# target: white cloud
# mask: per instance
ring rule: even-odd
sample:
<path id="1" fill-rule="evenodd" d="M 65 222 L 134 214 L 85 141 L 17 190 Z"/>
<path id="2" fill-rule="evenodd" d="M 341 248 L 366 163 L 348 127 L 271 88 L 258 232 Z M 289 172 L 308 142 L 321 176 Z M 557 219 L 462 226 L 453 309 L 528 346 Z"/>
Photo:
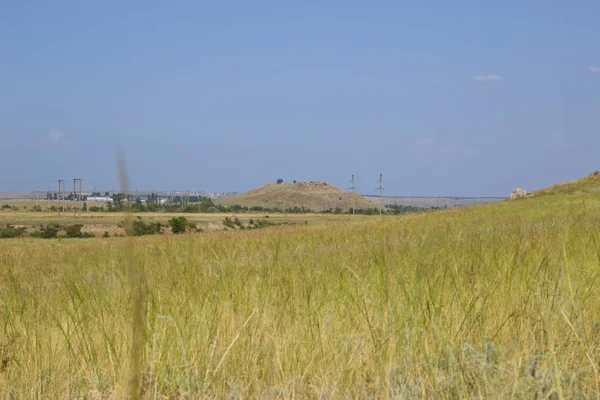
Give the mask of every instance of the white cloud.
<path id="1" fill-rule="evenodd" d="M 62 141 L 62 140 L 65 136 L 64 132 L 61 131 L 56 129 L 50 129 L 49 132 L 49 136 L 51 140 L 55 143 L 58 143 Z"/>
<path id="2" fill-rule="evenodd" d="M 589 69 L 589 71 L 593 73 L 600 73 L 600 67 L 596 66 L 591 66 L 587 68 Z"/>
<path id="3" fill-rule="evenodd" d="M 475 76 L 474 75 L 473 80 L 478 81 L 499 81 L 503 80 L 503 77 L 497 74 L 491 74 L 487 75 L 481 75 Z"/>

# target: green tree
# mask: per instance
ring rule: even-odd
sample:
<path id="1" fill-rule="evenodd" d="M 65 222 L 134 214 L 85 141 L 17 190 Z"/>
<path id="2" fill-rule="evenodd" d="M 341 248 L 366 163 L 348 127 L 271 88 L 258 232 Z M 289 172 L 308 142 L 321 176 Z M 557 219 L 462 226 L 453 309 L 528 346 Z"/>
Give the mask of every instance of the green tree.
<path id="1" fill-rule="evenodd" d="M 281 184 L 285 181 L 284 180 L 280 178 L 280 180 L 279 178 L 276 182 L 277 184 Z"/>

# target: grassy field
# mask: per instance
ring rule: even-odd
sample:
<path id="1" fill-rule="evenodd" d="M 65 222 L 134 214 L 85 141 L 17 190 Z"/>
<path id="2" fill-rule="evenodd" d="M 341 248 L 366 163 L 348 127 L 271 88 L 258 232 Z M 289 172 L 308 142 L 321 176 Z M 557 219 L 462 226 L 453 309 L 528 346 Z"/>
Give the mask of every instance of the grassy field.
<path id="1" fill-rule="evenodd" d="M 30 232 L 43 225 L 57 223 L 64 226 L 78 224 L 84 225 L 82 231 L 92 233 L 99 238 L 106 231 L 111 234 L 124 235 L 125 231 L 123 224 L 128 214 L 115 212 L 87 212 L 74 216 L 70 212 L 60 217 L 56 213 L 44 212 L 0 211 L 0 228 L 7 225 L 27 227 Z M 250 220 L 267 220 L 274 224 L 308 224 L 321 223 L 325 221 L 341 221 L 350 219 L 348 215 L 338 215 L 330 214 L 326 216 L 316 214 L 244 213 L 240 214 L 222 213 L 162 213 L 145 212 L 130 214 L 134 218 L 140 218 L 147 222 L 159 222 L 165 226 L 163 233 L 170 234 L 167 224 L 170 219 L 177 216 L 183 216 L 190 222 L 195 223 L 206 232 L 215 231 L 220 231 L 224 229 L 223 220 L 227 217 L 232 218 L 237 217 L 246 226 Z"/>
<path id="2" fill-rule="evenodd" d="M 342 219 L 252 231 L 219 232 L 177 236 L 75 240 L 8 239 L 0 241 L 0 397 L 6 398 L 320 398 L 597 398 L 600 391 L 600 199 L 596 193 L 567 196 L 549 196 L 401 217 Z"/>

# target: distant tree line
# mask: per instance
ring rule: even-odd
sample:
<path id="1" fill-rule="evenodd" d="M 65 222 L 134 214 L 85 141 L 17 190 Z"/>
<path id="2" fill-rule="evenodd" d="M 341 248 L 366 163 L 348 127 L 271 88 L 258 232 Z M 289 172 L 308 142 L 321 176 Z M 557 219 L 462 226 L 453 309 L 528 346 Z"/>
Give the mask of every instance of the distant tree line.
<path id="1" fill-rule="evenodd" d="M 162 198 L 156 193 L 149 193 L 143 201 L 141 197 L 123 193 L 116 193 L 110 196 L 108 192 L 95 192 L 91 195 L 95 197 L 106 196 L 113 200 L 102 203 L 87 204 L 84 200 L 81 212 L 122 212 L 126 211 L 139 213 L 148 212 L 179 213 L 278 213 L 301 214 L 311 213 L 334 214 L 380 215 L 380 209 L 376 207 L 344 210 L 340 207 L 335 207 L 322 210 L 314 210 L 309 208 L 296 206 L 283 208 L 279 207 L 247 206 L 237 204 L 229 205 L 215 204 L 211 198 L 196 196 L 177 196 Z M 385 206 L 383 213 L 393 215 L 421 212 L 429 209 L 411 206 L 391 204 Z M 48 211 L 53 212 L 73 210 L 67 201 L 66 207 L 49 206 Z M 72 192 L 66 199 L 75 200 Z M 56 198 L 56 192 L 52 195 L 48 192 L 48 197 Z M 40 207 L 35 208 L 31 211 L 42 211 Z M 6 205 L 2 207 L 11 210 L 11 206 Z M 437 209 L 436 206 L 430 209 Z"/>

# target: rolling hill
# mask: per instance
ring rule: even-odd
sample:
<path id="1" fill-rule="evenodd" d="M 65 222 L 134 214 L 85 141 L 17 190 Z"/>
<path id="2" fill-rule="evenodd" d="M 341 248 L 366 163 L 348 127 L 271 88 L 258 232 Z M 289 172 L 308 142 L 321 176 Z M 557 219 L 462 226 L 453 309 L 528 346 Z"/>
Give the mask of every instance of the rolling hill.
<path id="1" fill-rule="evenodd" d="M 540 196 L 562 194 L 573 194 L 596 193 L 600 193 L 600 170 L 594 172 L 587 176 L 577 180 L 573 181 L 556 184 L 546 188 L 533 192 L 533 196 Z"/>
<path id="2" fill-rule="evenodd" d="M 219 200 L 219 204 L 231 205 L 236 204 L 251 207 L 255 206 L 266 207 L 291 208 L 295 207 L 306 208 L 313 210 L 320 210 L 333 209 L 337 207 L 347 210 L 353 207 L 357 209 L 374 208 L 380 207 L 378 204 L 370 201 L 358 194 L 344 191 L 326 182 L 298 182 L 294 183 L 272 183 L 266 184 L 234 197 Z"/>

